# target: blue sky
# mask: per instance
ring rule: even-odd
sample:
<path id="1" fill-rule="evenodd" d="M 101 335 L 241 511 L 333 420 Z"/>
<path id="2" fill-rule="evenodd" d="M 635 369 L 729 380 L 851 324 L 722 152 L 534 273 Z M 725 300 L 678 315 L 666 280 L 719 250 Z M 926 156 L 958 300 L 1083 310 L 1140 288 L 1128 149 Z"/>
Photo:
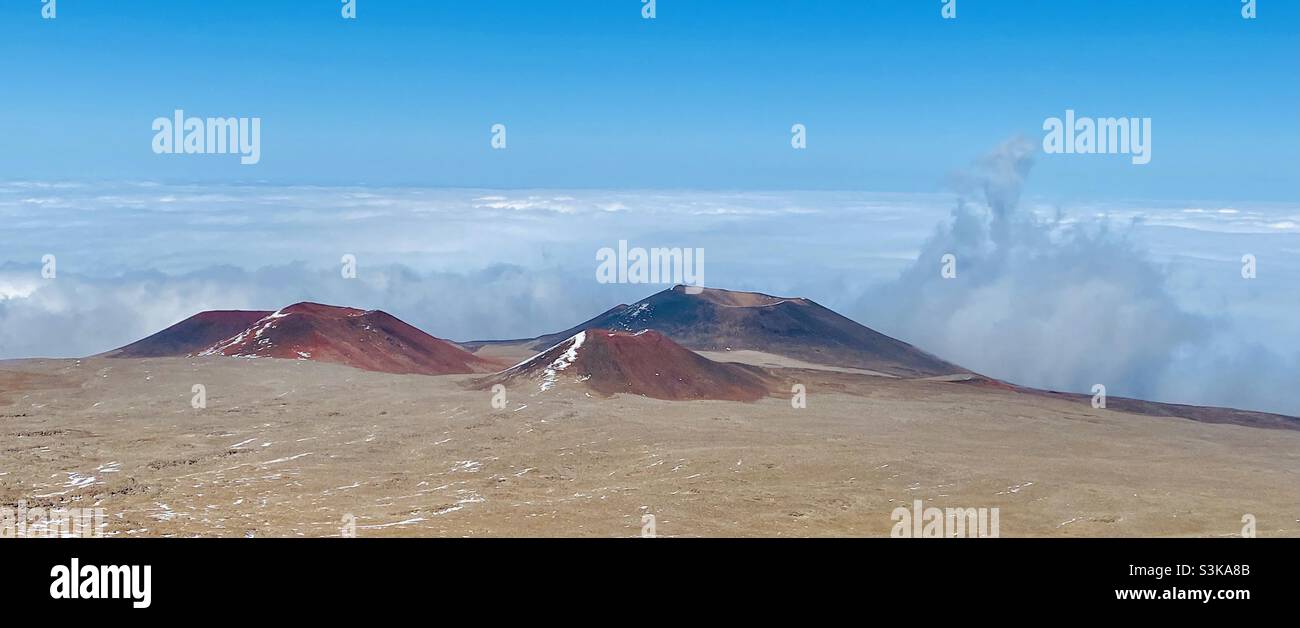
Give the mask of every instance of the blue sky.
<path id="1" fill-rule="evenodd" d="M 1300 5 L 1261 0 L 1258 20 L 1242 20 L 1237 0 L 1172 2 L 959 0 L 957 20 L 941 20 L 939 0 L 848 1 L 658 0 L 656 20 L 642 20 L 638 0 L 478 1 L 359 0 L 357 21 L 343 21 L 334 0 L 130 0 L 59 0 L 57 20 L 39 19 L 40 0 L 0 2 L 0 71 L 4 86 L 2 178 L 253 182 L 427 186 L 601 188 L 822 189 L 927 192 L 942 190 L 946 174 L 1014 133 L 1040 139 L 1042 120 L 1072 107 L 1083 115 L 1152 117 L 1153 162 L 1136 168 L 1121 156 L 1044 156 L 1028 189 L 1062 200 L 1125 198 L 1291 201 L 1300 196 Z M 194 115 L 259 116 L 263 119 L 263 160 L 255 167 L 216 157 L 180 158 L 150 153 L 150 121 L 179 107 Z M 490 151 L 488 128 L 499 121 L 509 128 L 509 150 Z M 809 150 L 791 150 L 788 130 L 795 121 L 808 125 Z"/>

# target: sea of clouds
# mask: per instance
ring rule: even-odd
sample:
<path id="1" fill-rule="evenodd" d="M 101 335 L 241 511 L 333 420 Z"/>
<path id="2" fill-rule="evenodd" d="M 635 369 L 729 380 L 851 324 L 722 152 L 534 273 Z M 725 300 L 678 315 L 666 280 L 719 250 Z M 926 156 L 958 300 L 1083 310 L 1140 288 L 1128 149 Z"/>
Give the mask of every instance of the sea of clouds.
<path id="1" fill-rule="evenodd" d="M 1187 403 L 1225 405 L 1300 414 L 1300 216 L 1300 208 L 1286 204 L 1235 204 L 1218 201 L 1070 203 L 1025 193 L 1035 156 L 1029 143 L 1013 139 L 950 180 L 951 193 L 923 194 L 836 192 L 505 190 L 15 181 L 0 184 L 0 358 L 85 356 L 123 345 L 206 309 L 274 309 L 303 300 L 386 310 L 437 336 L 458 340 L 527 337 L 563 329 L 619 303 L 631 303 L 666 286 L 596 283 L 596 250 L 618 245 L 704 248 L 706 285 L 808 298 L 975 371 L 1027 385 L 1082 392 L 1104 382 L 1109 393 Z M 940 277 L 940 258 L 950 252 L 959 260 L 956 280 Z M 1258 279 L 1241 279 L 1241 255 L 1258 257 Z M 339 264 L 344 254 L 357 256 L 357 279 L 343 279 Z M 56 255 L 57 279 L 41 278 L 41 257 Z"/>

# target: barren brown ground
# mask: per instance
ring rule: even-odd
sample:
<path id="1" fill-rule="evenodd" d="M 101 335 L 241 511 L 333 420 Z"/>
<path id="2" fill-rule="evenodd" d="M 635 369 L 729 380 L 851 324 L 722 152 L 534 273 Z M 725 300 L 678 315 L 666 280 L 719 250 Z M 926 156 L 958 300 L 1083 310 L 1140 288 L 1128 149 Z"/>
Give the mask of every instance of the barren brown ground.
<path id="1" fill-rule="evenodd" d="M 1132 415 L 1065 401 L 936 381 L 913 381 L 811 370 L 784 371 L 808 388 L 808 408 L 794 410 L 786 397 L 752 403 L 660 401 L 627 396 L 591 397 L 574 384 L 542 393 L 523 387 L 509 391 L 509 408 L 493 410 L 490 392 L 465 386 L 474 376 L 394 376 L 308 361 L 214 358 L 35 360 L 0 362 L 0 505 L 103 507 L 112 536 L 338 536 L 346 515 L 355 515 L 359 536 L 638 536 L 643 514 L 654 514 L 658 536 L 888 536 L 896 506 L 999 507 L 1002 536 L 1230 536 L 1239 534 L 1244 513 L 1257 516 L 1259 536 L 1300 536 L 1300 433 Z M 192 385 L 206 385 L 207 409 L 191 409 Z"/>

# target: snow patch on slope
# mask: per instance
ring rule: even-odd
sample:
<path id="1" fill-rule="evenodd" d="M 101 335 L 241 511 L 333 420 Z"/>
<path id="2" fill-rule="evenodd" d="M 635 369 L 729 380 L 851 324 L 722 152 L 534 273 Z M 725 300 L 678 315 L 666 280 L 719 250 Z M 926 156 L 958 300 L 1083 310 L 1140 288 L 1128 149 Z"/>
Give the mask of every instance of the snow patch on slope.
<path id="1" fill-rule="evenodd" d="M 567 344 L 569 345 L 565 351 L 544 368 L 540 378 L 539 389 L 544 392 L 553 387 L 557 381 L 560 372 L 566 369 L 576 361 L 579 349 L 586 340 L 586 331 L 582 331 L 573 336 L 534 356 L 529 358 L 502 372 L 504 376 L 523 370 L 537 362 L 556 349 Z"/>
<path id="2" fill-rule="evenodd" d="M 220 342 L 198 354 L 200 356 L 222 355 L 226 349 L 240 345 L 251 331 L 254 338 L 258 339 L 258 345 L 264 347 L 270 346 L 269 339 L 262 338 L 262 334 L 276 325 L 279 319 L 284 318 L 292 314 L 278 310 L 259 320 L 246 330 L 229 339 Z M 240 354 L 236 357 L 257 357 L 252 355 Z"/>
<path id="3" fill-rule="evenodd" d="M 578 350 L 586 339 L 586 331 L 578 333 L 571 339 L 571 343 L 567 350 L 553 361 L 543 373 L 540 390 L 544 392 L 554 386 L 560 372 L 566 369 L 576 361 L 578 354 Z"/>

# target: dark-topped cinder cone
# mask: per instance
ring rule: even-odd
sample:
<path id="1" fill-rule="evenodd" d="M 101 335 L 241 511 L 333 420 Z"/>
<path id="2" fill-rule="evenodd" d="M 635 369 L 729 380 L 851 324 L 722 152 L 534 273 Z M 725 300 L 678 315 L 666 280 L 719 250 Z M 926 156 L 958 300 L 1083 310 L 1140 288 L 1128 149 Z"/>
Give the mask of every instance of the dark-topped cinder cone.
<path id="1" fill-rule="evenodd" d="M 821 365 L 864 369 L 902 377 L 925 377 L 970 373 L 966 370 L 906 343 L 879 333 L 808 299 L 777 297 L 759 293 L 705 288 L 689 288 L 678 285 L 630 305 L 620 305 L 570 329 L 525 341 L 532 350 L 540 351 L 583 330 L 596 328 L 626 331 L 649 329 L 660 332 L 686 348 L 699 351 L 726 351 L 753 350 L 792 358 Z M 490 342 L 475 342 L 462 344 L 474 350 Z"/>
<path id="2" fill-rule="evenodd" d="M 768 395 L 776 379 L 761 368 L 737 364 L 715 362 L 682 347 L 661 333 L 647 330 L 635 332 L 588 328 L 516 366 L 480 381 L 483 388 L 497 384 L 529 386 L 543 392 L 559 386 L 579 385 L 603 395 L 623 393 L 668 400 L 713 400 L 755 401 Z"/>

